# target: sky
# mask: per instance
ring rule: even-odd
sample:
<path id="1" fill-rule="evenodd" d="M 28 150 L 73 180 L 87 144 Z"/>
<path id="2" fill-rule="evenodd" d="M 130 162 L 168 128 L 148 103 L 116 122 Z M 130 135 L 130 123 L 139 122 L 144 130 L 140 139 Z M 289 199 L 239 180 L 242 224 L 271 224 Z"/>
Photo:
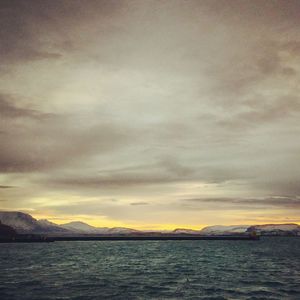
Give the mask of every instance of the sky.
<path id="1" fill-rule="evenodd" d="M 270 1 L 206 0 L 92 1 L 41 1 L 1 0 L 0 8 L 0 209 L 26 212 L 37 218 L 46 218 L 57 223 L 79 220 L 98 226 L 125 226 L 140 229 L 168 229 L 180 227 L 201 228 L 206 225 L 223 224 L 300 223 L 300 0 Z"/>

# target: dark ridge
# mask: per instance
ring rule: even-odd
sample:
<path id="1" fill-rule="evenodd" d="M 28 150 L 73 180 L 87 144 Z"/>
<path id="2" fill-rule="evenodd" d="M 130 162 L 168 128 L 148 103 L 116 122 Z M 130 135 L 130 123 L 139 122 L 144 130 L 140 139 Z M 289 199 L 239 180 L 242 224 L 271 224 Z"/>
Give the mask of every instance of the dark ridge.
<path id="1" fill-rule="evenodd" d="M 14 237 L 1 238 L 0 243 L 21 242 L 33 243 L 38 242 L 44 242 L 67 241 L 156 241 L 189 240 L 221 240 L 242 241 L 240 240 L 249 241 L 255 241 L 259 240 L 259 236 L 254 235 L 240 236 L 231 236 L 227 235 L 223 236 L 211 236 L 189 235 L 180 235 L 176 234 L 170 235 L 171 234 L 153 235 L 143 235 L 145 236 L 137 235 L 113 235 L 91 236 L 69 236 L 49 237 L 37 235 L 25 235 L 27 234 L 20 235 L 20 234 Z"/>
<path id="2" fill-rule="evenodd" d="M 5 237 L 13 237 L 17 235 L 16 231 L 11 227 L 7 225 L 1 223 L 1 220 L 0 222 L 0 238 Z"/>

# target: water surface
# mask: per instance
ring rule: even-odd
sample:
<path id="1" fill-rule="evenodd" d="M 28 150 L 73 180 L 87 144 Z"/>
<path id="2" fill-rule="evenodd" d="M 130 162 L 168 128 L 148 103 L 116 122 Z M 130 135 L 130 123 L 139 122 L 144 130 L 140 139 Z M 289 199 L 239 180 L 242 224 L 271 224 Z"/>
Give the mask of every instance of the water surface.
<path id="1" fill-rule="evenodd" d="M 300 238 L 277 238 L 264 238 L 259 241 L 121 241 L 70 242 L 41 243 L 33 244 L 0 244 L 0 296 L 1 300 L 15 299 L 19 300 L 64 299 L 206 299 L 300 299 Z"/>

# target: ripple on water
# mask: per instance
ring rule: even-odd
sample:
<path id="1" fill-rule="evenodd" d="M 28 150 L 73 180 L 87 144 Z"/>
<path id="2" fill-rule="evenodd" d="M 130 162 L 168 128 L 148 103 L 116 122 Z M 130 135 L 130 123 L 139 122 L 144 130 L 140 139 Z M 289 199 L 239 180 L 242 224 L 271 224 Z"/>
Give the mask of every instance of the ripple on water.
<path id="1" fill-rule="evenodd" d="M 57 242 L 49 244 L 2 244 L 0 250 L 0 288 L 1 300 L 83 299 L 222 299 L 300 299 L 300 238 L 267 238 L 257 242 L 227 241 L 152 241 L 136 242 L 132 241 L 122 242 Z"/>

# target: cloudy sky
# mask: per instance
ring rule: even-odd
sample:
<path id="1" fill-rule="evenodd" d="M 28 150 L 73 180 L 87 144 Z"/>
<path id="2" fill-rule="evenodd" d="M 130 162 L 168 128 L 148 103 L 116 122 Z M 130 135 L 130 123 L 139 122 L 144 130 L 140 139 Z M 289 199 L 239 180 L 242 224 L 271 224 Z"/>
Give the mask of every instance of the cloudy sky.
<path id="1" fill-rule="evenodd" d="M 98 226 L 126 226 L 138 228 L 168 228 L 183 227 L 198 228 L 214 224 L 248 224 L 278 222 L 300 222 L 300 1 L 181 0 L 119 1 L 24 1 L 2 0 L 0 6 L 0 207 L 4 210 L 19 210 L 60 223 L 78 219 Z"/>

